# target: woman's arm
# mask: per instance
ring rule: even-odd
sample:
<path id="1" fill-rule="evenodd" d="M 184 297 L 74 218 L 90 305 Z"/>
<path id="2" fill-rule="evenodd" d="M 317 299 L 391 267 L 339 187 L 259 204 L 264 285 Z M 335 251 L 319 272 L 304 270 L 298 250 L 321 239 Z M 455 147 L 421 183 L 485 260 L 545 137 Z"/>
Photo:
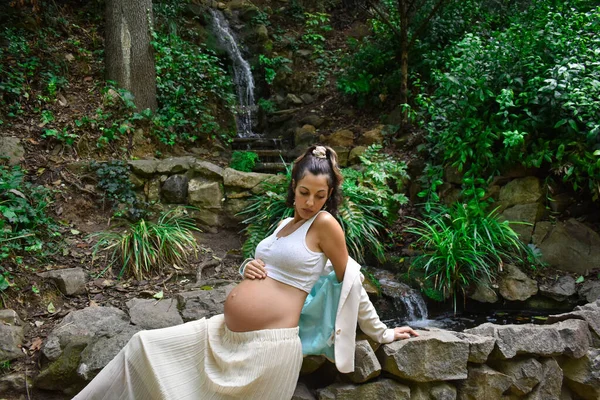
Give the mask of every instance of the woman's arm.
<path id="1" fill-rule="evenodd" d="M 331 214 L 325 212 L 320 214 L 315 221 L 319 239 L 319 246 L 323 252 L 332 263 L 338 282 L 342 282 L 343 280 L 348 260 L 348 253 L 345 240 L 345 236 L 342 228 L 339 223 Z"/>

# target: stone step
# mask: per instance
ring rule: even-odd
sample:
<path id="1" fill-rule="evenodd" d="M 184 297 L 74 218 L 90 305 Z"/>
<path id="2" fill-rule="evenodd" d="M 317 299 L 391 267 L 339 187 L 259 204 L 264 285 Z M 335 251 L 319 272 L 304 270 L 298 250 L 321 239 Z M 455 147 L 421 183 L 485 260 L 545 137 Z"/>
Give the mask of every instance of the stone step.
<path id="1" fill-rule="evenodd" d="M 282 146 L 281 139 L 275 138 L 266 138 L 251 137 L 247 138 L 233 138 L 231 145 L 233 150 L 248 150 L 257 151 L 253 149 L 280 149 Z"/>
<path id="2" fill-rule="evenodd" d="M 271 163 L 257 163 L 254 168 L 252 172 L 272 173 L 285 172 L 286 168 L 285 164 L 281 163 L 269 162 Z"/>

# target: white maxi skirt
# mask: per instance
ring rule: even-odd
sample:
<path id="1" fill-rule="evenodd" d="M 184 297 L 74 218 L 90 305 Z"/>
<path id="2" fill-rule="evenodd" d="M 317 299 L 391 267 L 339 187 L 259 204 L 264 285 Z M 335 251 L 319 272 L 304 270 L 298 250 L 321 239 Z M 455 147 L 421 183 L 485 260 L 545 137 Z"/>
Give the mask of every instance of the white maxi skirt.
<path id="1" fill-rule="evenodd" d="M 118 354 L 74 399 L 78 400 L 155 399 L 198 399 L 207 400 L 244 399 L 277 400 L 292 399 L 302 362 L 302 350 L 297 328 L 274 329 L 246 332 L 232 332 L 225 326 L 223 314 L 207 319 L 203 319 L 167 328 L 137 332 Z"/>

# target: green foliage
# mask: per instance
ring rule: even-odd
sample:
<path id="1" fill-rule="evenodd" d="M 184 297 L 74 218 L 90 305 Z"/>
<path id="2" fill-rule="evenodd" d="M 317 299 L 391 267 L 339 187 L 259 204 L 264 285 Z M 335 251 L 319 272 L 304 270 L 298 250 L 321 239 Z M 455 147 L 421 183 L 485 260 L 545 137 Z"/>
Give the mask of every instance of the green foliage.
<path id="1" fill-rule="evenodd" d="M 305 12 L 305 31 L 301 38 L 304 43 L 313 50 L 312 59 L 318 68 L 317 72 L 316 85 L 319 89 L 327 85 L 329 76 L 338 62 L 339 51 L 330 51 L 325 48 L 326 40 L 325 34 L 332 30 L 329 14 L 318 12 L 313 14 Z"/>
<path id="2" fill-rule="evenodd" d="M 393 221 L 397 214 L 398 207 L 408 201 L 404 195 L 393 191 L 402 189 L 402 183 L 407 176 L 405 171 L 406 165 L 394 161 L 390 156 L 380 153 L 381 146 L 374 145 L 368 148 L 361 158 L 363 165 L 357 170 L 347 168 L 342 170 L 345 180 L 342 187 L 344 200 L 339 209 L 339 221 L 345 232 L 347 245 L 352 256 L 359 261 L 363 261 L 368 252 L 380 260 L 384 260 L 384 247 L 381 237 L 387 223 Z M 254 196 L 251 203 L 241 214 L 250 216 L 242 222 L 247 225 L 244 229 L 247 239 L 243 246 L 245 256 L 250 257 L 261 240 L 273 232 L 279 221 L 293 214 L 293 209 L 287 207 L 285 201 L 288 187 L 291 180 L 291 169 L 288 168 L 286 181 L 275 184 L 267 184 L 265 194 Z"/>
<path id="3" fill-rule="evenodd" d="M 246 172 L 250 172 L 253 170 L 256 163 L 259 159 L 257 153 L 250 151 L 233 151 L 230 163 L 230 167 L 236 170 Z"/>
<path id="4" fill-rule="evenodd" d="M 196 254 L 199 248 L 193 233 L 199 230 L 192 219 L 174 211 L 169 211 L 161 214 L 156 223 L 142 219 L 134 223 L 127 223 L 125 229 L 119 232 L 107 231 L 97 233 L 90 236 L 98 239 L 93 248 L 93 257 L 96 258 L 99 252 L 109 252 L 110 263 L 103 273 L 116 262 L 120 265 L 119 278 L 126 274 L 141 280 L 151 275 L 161 274 L 163 268 L 185 263 L 189 255 Z"/>
<path id="5" fill-rule="evenodd" d="M 577 190 L 582 188 L 589 191 L 596 200 L 600 195 L 600 104 L 600 65 L 597 61 L 600 47 L 597 37 L 600 8 L 578 10 L 582 2 L 572 1 L 555 6 L 533 7 L 515 18 L 508 28 L 491 32 L 490 39 L 468 34 L 445 51 L 443 65 L 433 70 L 431 82 L 436 89 L 431 96 L 423 96 L 418 99 L 432 119 L 426 124 L 433 154 L 439 164 L 450 164 L 465 172 L 465 176 L 487 178 L 500 173 L 505 168 L 516 165 L 549 169 Z"/>
<path id="6" fill-rule="evenodd" d="M 271 114 L 277 111 L 277 107 L 275 103 L 271 100 L 260 98 L 257 103 L 260 108 L 267 114 Z"/>
<path id="7" fill-rule="evenodd" d="M 292 63 L 291 59 L 281 56 L 277 56 L 270 58 L 262 54 L 259 57 L 259 64 L 264 67 L 265 77 L 266 82 L 270 85 L 274 82 L 277 73 L 291 73 L 292 69 L 287 65 Z"/>
<path id="8" fill-rule="evenodd" d="M 60 235 L 58 226 L 52 218 L 47 215 L 47 210 L 52 201 L 52 192 L 45 187 L 32 184 L 26 181 L 24 173 L 19 166 L 11 167 L 0 166 L 0 261 L 16 256 L 27 254 L 43 256 L 57 249 L 57 239 Z M 6 286 L 8 281 L 3 275 L 0 281 L 0 286 Z"/>
<path id="9" fill-rule="evenodd" d="M 263 11 L 262 10 L 258 10 L 257 14 L 252 17 L 250 21 L 250 23 L 254 26 L 263 25 L 268 26 L 272 25 L 271 24 L 269 20 L 269 15 Z"/>
<path id="10" fill-rule="evenodd" d="M 450 207 L 435 205 L 428 207 L 431 211 L 424 220 L 415 219 L 419 226 L 407 228 L 407 232 L 417 235 L 418 239 L 416 244 L 425 252 L 414 260 L 413 267 L 424 270 L 426 282 L 432 283 L 430 292 L 441 291 L 444 298 L 452 297 L 456 313 L 456 300 L 459 292 L 464 292 L 473 283 L 486 284 L 493 281 L 505 263 L 520 265 L 536 265 L 538 261 L 530 248 L 521 242 L 508 221 L 499 222 L 496 210 L 487 213 L 476 201 L 466 204 L 457 203 Z"/>
<path id="11" fill-rule="evenodd" d="M 101 190 L 104 194 L 104 201 L 108 201 L 115 211 L 115 217 L 126 217 L 135 221 L 146 217 L 148 213 L 147 208 L 147 204 L 143 201 L 139 200 L 134 191 L 133 185 L 129 179 L 130 173 L 129 168 L 125 162 L 117 160 L 102 162 L 91 161 L 90 168 L 94 171 L 97 178 L 97 188 Z"/>
<path id="12" fill-rule="evenodd" d="M 155 52 L 157 79 L 157 98 L 159 107 L 153 119 L 152 131 L 161 142 L 170 145 L 177 143 L 192 143 L 201 138 L 211 137 L 223 133 L 217 120 L 217 106 L 232 114 L 235 101 L 232 81 L 218 58 L 212 51 L 184 39 L 175 33 L 166 34 L 155 30 L 152 42 Z"/>

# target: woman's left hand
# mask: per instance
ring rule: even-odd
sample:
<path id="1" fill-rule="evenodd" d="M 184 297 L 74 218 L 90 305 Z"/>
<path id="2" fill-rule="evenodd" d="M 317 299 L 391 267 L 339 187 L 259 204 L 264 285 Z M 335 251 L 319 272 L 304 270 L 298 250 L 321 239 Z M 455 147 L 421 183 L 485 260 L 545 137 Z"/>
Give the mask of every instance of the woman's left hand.
<path id="1" fill-rule="evenodd" d="M 412 336 L 419 336 L 419 334 L 411 328 L 407 326 L 403 326 L 405 327 L 398 327 L 394 328 L 394 340 L 408 339 Z"/>

